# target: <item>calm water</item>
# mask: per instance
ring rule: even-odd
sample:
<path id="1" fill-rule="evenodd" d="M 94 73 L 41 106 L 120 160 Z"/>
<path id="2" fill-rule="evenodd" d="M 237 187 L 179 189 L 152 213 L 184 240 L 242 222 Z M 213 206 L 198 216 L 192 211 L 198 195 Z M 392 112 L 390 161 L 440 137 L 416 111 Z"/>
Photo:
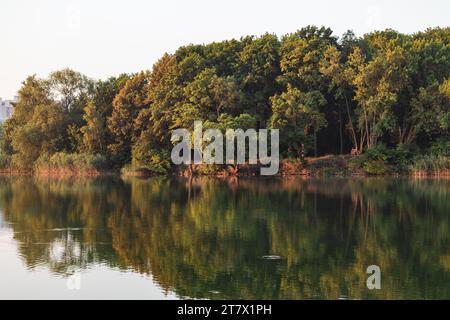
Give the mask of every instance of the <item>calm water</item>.
<path id="1" fill-rule="evenodd" d="M 220 180 L 211 178 L 185 179 L 59 179 L 22 177 L 18 178 L 0 178 L 0 298 L 60 298 L 64 299 L 93 298 L 171 299 L 184 298 L 235 299 L 403 299 L 407 298 L 450 299 L 450 180 L 367 179 L 363 180 L 239 179 Z M 369 291 L 366 287 L 366 268 L 370 265 L 381 266 L 382 290 Z"/>

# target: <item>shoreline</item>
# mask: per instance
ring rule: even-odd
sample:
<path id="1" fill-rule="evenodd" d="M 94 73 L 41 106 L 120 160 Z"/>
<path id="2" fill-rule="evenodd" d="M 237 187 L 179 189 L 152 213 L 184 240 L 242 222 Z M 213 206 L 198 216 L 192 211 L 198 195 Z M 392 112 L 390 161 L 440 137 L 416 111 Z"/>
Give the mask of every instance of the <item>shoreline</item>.
<path id="1" fill-rule="evenodd" d="M 249 177 L 256 178 L 254 177 L 264 178 L 268 177 L 285 178 L 300 177 L 308 179 L 323 178 L 356 178 L 393 177 L 416 178 L 450 178 L 450 170 L 434 171 L 408 171 L 400 173 L 394 172 L 383 174 L 368 174 L 359 170 L 352 170 L 347 167 L 337 167 L 333 165 L 323 165 L 317 166 L 313 162 L 303 167 L 299 166 L 294 160 L 294 165 L 283 163 L 280 164 L 280 170 L 276 175 L 270 176 L 263 176 L 259 174 L 259 166 L 254 166 L 242 165 L 243 167 L 238 170 L 224 168 L 211 172 L 211 167 L 203 165 L 197 165 L 193 168 L 182 167 L 165 174 L 158 174 L 143 170 L 84 170 L 62 169 L 41 170 L 37 171 L 29 170 L 0 169 L 0 177 L 13 176 L 52 177 L 56 178 L 75 177 L 82 177 L 91 178 L 112 176 L 113 177 L 135 177 L 140 178 L 163 177 L 183 177 L 187 178 L 198 177 L 204 177 L 227 178 L 240 177 L 244 178 Z M 292 162 L 291 159 L 285 162 Z"/>

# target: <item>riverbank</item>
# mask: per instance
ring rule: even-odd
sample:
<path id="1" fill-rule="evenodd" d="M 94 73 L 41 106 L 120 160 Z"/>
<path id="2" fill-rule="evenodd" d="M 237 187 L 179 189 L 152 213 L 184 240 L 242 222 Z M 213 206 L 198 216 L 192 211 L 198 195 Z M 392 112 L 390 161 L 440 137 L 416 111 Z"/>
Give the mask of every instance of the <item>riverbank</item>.
<path id="1" fill-rule="evenodd" d="M 371 159 L 364 156 L 336 155 L 327 155 L 319 157 L 308 157 L 303 160 L 299 159 L 285 159 L 281 160 L 278 174 L 275 176 L 282 177 L 296 176 L 311 177 L 357 177 L 390 176 L 435 177 L 450 177 L 450 169 L 434 169 L 432 165 L 426 166 L 412 165 L 408 168 L 400 166 L 396 167 L 386 162 Z M 186 177 L 193 176 L 214 176 L 218 177 L 235 176 L 239 177 L 260 176 L 260 166 L 256 165 L 208 165 L 202 164 L 200 165 L 184 165 L 177 167 L 172 171 L 166 174 L 158 174 L 145 169 L 132 169 L 128 167 L 121 170 L 89 169 L 77 167 L 65 167 L 55 168 L 43 166 L 33 170 L 0 169 L 0 175 L 23 175 L 46 176 L 81 176 L 90 177 L 120 175 L 130 177 L 148 177 L 162 175 L 182 176 Z M 447 156 L 444 160 L 450 162 Z"/>
<path id="2" fill-rule="evenodd" d="M 388 161 L 384 161 L 370 158 L 365 155 L 356 156 L 346 155 L 327 155 L 319 157 L 308 157 L 303 160 L 299 159 L 284 159 L 280 161 L 280 167 L 277 176 L 286 177 L 293 176 L 316 177 L 360 177 L 383 176 L 405 176 L 428 177 L 450 177 L 450 166 L 446 164 L 450 162 L 450 158 L 446 157 L 445 169 L 436 169 L 432 165 L 424 166 L 417 165 L 413 162 L 408 165 L 401 163 L 397 165 L 392 164 Z M 199 175 L 214 176 L 258 176 L 260 171 L 260 166 L 241 165 L 237 168 L 234 166 L 225 166 L 225 167 L 205 165 L 196 165 L 189 168 L 185 167 L 181 167 L 175 174 L 185 176 Z"/>

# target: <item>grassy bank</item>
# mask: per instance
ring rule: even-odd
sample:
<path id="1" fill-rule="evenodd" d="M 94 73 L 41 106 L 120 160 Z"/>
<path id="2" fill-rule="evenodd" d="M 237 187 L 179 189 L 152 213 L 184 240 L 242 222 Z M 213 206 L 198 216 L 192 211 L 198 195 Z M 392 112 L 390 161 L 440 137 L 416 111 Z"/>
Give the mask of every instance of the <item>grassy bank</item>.
<path id="1" fill-rule="evenodd" d="M 280 163 L 280 168 L 277 176 L 285 177 L 292 176 L 321 177 L 328 177 L 333 176 L 344 177 L 359 176 L 357 177 L 382 176 L 446 176 L 450 177 L 450 157 L 444 156 L 414 156 L 406 161 L 399 158 L 391 158 L 384 156 L 377 156 L 364 154 L 359 156 L 341 155 L 330 155 L 319 157 L 310 157 L 303 160 L 297 159 L 283 159 Z M 258 176 L 260 171 L 260 167 L 255 165 L 225 166 L 217 165 L 194 165 L 190 166 L 180 166 L 170 173 L 179 176 Z M 134 169 L 128 167 L 122 170 L 122 174 L 126 176 L 136 176 L 143 177 L 156 175 L 156 173 L 143 169 Z"/>
<path id="2" fill-rule="evenodd" d="M 70 153 L 56 153 L 50 156 L 48 155 L 43 155 L 38 158 L 33 167 L 21 166 L 12 156 L 10 159 L 3 157 L 1 162 L 0 173 L 5 174 L 28 174 L 41 175 L 56 176 L 77 175 L 94 176 L 106 174 L 111 172 L 107 159 L 103 156 L 99 155 L 95 155 Z"/>
<path id="3" fill-rule="evenodd" d="M 329 155 L 318 157 L 307 157 L 303 159 L 293 158 L 281 159 L 278 176 L 309 176 L 313 177 L 334 176 L 390 176 L 394 175 L 411 176 L 450 176 L 450 141 L 444 140 L 438 140 L 426 149 L 421 149 L 417 146 L 404 144 L 392 147 L 380 144 L 366 151 L 360 155 Z M 222 176 L 258 176 L 260 172 L 260 167 L 255 165 L 241 165 L 237 166 L 223 165 L 192 165 L 173 168 L 165 172 L 183 176 L 201 175 Z M 139 167 L 135 162 L 133 166 L 127 167 L 122 174 L 142 176 L 163 173 L 158 166 L 158 171 L 151 171 L 152 167 Z"/>
<path id="4" fill-rule="evenodd" d="M 344 177 L 355 176 L 389 176 L 393 175 L 414 176 L 450 176 L 450 156 L 446 147 L 438 149 L 432 149 L 423 154 L 418 154 L 413 147 L 405 146 L 394 149 L 389 149 L 383 146 L 379 146 L 359 156 L 341 155 L 328 155 L 320 157 L 308 157 L 304 159 L 288 158 L 280 161 L 278 176 L 304 176 L 315 177 L 338 176 Z M 258 176 L 260 172 L 260 167 L 256 165 L 185 165 L 174 167 L 167 166 L 163 168 L 157 167 L 157 171 L 152 169 L 155 167 L 141 166 L 135 163 L 126 166 L 120 170 L 115 170 L 105 156 L 97 155 L 57 153 L 50 156 L 41 156 L 32 168 L 21 167 L 16 165 L 13 159 L 4 159 L 0 168 L 0 174 L 7 175 L 7 174 L 20 175 L 29 174 L 51 176 L 94 176 L 116 174 L 141 177 L 161 175 L 194 176 Z"/>

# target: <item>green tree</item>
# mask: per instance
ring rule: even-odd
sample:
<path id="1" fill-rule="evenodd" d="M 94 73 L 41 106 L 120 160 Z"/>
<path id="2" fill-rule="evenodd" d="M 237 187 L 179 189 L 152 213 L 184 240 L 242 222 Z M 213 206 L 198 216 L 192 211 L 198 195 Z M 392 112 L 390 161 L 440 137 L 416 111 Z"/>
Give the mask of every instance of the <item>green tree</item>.
<path id="1" fill-rule="evenodd" d="M 340 152 L 342 155 L 344 146 L 343 128 L 342 124 L 344 119 L 343 113 L 347 118 L 347 124 L 346 126 L 350 136 L 352 145 L 353 146 L 352 150 L 361 153 L 363 149 L 365 134 L 358 134 L 357 127 L 355 120 L 355 107 L 353 102 L 354 92 L 353 80 L 354 80 L 356 73 L 349 61 L 349 56 L 344 55 L 347 51 L 351 53 L 348 43 L 343 43 L 343 52 L 336 46 L 330 45 L 325 52 L 323 58 L 320 62 L 320 72 L 330 78 L 332 89 L 335 93 L 335 100 L 338 104 L 339 120 Z"/>
<path id="2" fill-rule="evenodd" d="M 309 26 L 299 30 L 296 32 L 282 37 L 280 52 L 280 62 L 281 74 L 278 78 L 278 82 L 285 87 L 290 86 L 296 88 L 305 93 L 311 92 L 313 96 L 321 95 L 320 101 L 324 101 L 317 107 L 323 107 L 322 112 L 330 126 L 331 131 L 335 129 L 334 124 L 337 122 L 334 115 L 337 108 L 333 104 L 333 94 L 331 91 L 332 86 L 328 77 L 321 72 L 320 63 L 325 57 L 328 47 L 337 45 L 337 38 L 332 35 L 332 30 L 324 27 L 318 28 L 314 26 Z M 318 135 L 319 131 L 315 131 L 313 135 L 314 141 L 314 155 L 317 156 L 318 152 Z M 329 142 L 337 136 L 334 132 L 326 134 Z M 321 130 L 327 127 L 320 126 Z"/>
<path id="3" fill-rule="evenodd" d="M 14 131 L 12 139 L 12 144 L 14 151 L 12 162 L 14 166 L 19 169 L 32 169 L 35 162 L 41 155 L 49 155 L 64 150 L 65 145 L 63 139 L 66 129 L 65 123 L 66 123 L 65 115 L 59 107 L 54 104 L 48 105 L 39 105 L 35 107 L 32 117 L 25 125 L 18 128 Z"/>
<path id="4" fill-rule="evenodd" d="M 378 32 L 366 36 L 368 43 L 371 48 L 371 59 L 368 61 L 357 47 L 350 58 L 354 67 L 358 72 L 353 79 L 355 90 L 355 98 L 358 103 L 359 108 L 358 112 L 359 116 L 358 122 L 360 129 L 365 131 L 367 149 L 370 149 L 376 145 L 384 133 L 391 133 L 395 127 L 395 117 L 393 112 L 393 108 L 399 101 L 399 95 L 408 83 L 408 73 L 406 51 L 400 44 L 402 37 L 396 33 L 389 30 L 383 33 Z"/>
<path id="5" fill-rule="evenodd" d="M 137 117 L 140 111 L 148 107 L 148 101 L 147 90 L 149 79 L 149 72 L 141 72 L 126 82 L 126 83 L 114 100 L 113 105 L 113 111 L 111 117 L 108 118 L 108 127 L 109 131 L 112 136 L 113 142 L 107 147 L 115 164 L 119 167 L 131 162 L 131 151 L 132 145 L 138 138 L 141 134 L 134 127 L 134 121 Z"/>
<path id="6" fill-rule="evenodd" d="M 85 124 L 80 130 L 83 136 L 83 143 L 82 150 L 90 154 L 107 154 L 107 146 L 111 143 L 111 139 L 107 124 L 107 119 L 111 116 L 113 109 L 113 102 L 116 96 L 125 84 L 129 77 L 128 75 L 124 74 L 118 77 L 112 77 L 105 81 L 98 81 L 95 85 L 94 91 L 92 99 L 88 102 L 84 109 L 83 117 Z"/>
<path id="7" fill-rule="evenodd" d="M 448 40 L 450 37 L 450 28 L 444 29 L 429 29 L 426 32 L 407 37 L 408 41 L 403 45 L 406 49 L 409 82 L 405 89 L 400 93 L 399 102 L 393 109 L 396 119 L 397 127 L 394 133 L 394 140 L 399 144 L 417 142 L 417 139 L 425 136 L 429 139 L 435 138 L 430 133 L 440 127 L 442 115 L 448 107 L 439 90 L 439 86 L 445 82 L 450 72 L 450 44 Z M 438 129 L 437 133 L 442 133 Z"/>
<path id="8" fill-rule="evenodd" d="M 272 117 L 270 120 L 270 128 L 276 129 L 280 129 L 280 147 L 288 153 L 301 157 L 305 155 L 306 151 L 312 147 L 314 142 L 314 136 L 322 127 L 326 125 L 326 121 L 319 108 L 327 103 L 319 92 L 315 91 L 304 93 L 298 89 L 288 85 L 287 91 L 271 98 L 272 106 Z"/>
<path id="9" fill-rule="evenodd" d="M 242 40 L 245 45 L 239 55 L 239 59 L 236 78 L 241 85 L 245 96 L 245 108 L 241 111 L 243 112 L 255 115 L 260 123 L 259 126 L 263 126 L 270 116 L 270 103 L 269 98 L 277 92 L 278 86 L 275 80 L 280 75 L 280 59 L 279 54 L 280 42 L 276 35 L 266 33 L 266 34 L 258 38 L 248 37 Z"/>

